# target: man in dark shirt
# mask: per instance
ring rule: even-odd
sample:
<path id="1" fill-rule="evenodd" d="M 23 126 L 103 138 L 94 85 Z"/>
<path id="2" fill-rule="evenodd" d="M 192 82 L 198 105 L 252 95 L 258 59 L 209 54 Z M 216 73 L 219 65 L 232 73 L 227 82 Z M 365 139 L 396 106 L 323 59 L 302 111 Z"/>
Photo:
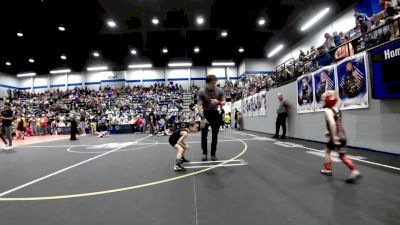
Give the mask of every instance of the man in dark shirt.
<path id="1" fill-rule="evenodd" d="M 157 129 L 156 131 L 157 125 L 157 118 L 154 112 L 154 109 L 152 109 L 152 110 L 149 114 L 150 131 L 150 134 L 151 136 L 157 134 Z"/>
<path id="2" fill-rule="evenodd" d="M 4 103 L 3 108 L 1 112 L 1 116 L 0 118 L 2 123 L 1 124 L 0 139 L 4 142 L 5 146 L 5 148 L 3 149 L 9 150 L 13 148 L 12 145 L 12 122 L 14 118 L 13 112 L 11 111 L 9 103 Z M 6 140 L 6 139 L 8 139 L 8 144 Z"/>
<path id="3" fill-rule="evenodd" d="M 276 121 L 276 131 L 274 136 L 272 137 L 275 138 L 279 138 L 279 133 L 280 127 L 281 125 L 283 129 L 283 131 L 282 135 L 280 138 L 282 139 L 286 139 L 286 119 L 290 110 L 290 108 L 291 108 L 289 103 L 285 98 L 284 100 L 283 94 L 279 93 L 278 94 L 277 96 L 279 100 L 279 106 L 277 110 L 277 114 L 278 114 Z"/>
<path id="4" fill-rule="evenodd" d="M 206 78 L 206 87 L 201 89 L 198 93 L 198 99 L 197 104 L 199 113 L 201 120 L 201 126 L 202 130 L 201 135 L 201 143 L 203 154 L 202 161 L 208 160 L 207 155 L 208 154 L 207 147 L 207 143 L 208 129 L 211 125 L 212 132 L 211 155 L 211 160 L 215 161 L 219 159 L 216 158 L 216 152 L 218 137 L 219 128 L 221 124 L 221 117 L 218 111 L 218 107 L 225 105 L 225 96 L 224 92 L 221 88 L 217 87 L 217 77 L 214 75 L 208 75 Z"/>

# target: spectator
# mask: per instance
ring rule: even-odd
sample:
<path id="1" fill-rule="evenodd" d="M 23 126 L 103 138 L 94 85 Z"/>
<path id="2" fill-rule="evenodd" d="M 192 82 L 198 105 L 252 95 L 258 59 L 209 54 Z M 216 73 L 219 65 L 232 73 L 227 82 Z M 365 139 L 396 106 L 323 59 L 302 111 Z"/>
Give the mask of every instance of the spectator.
<path id="1" fill-rule="evenodd" d="M 355 12 L 354 16 L 356 21 L 356 28 L 358 25 L 362 34 L 363 34 L 369 31 L 371 26 L 370 19 L 365 13 Z"/>
<path id="2" fill-rule="evenodd" d="M 315 59 L 316 60 L 316 64 L 317 68 L 322 68 L 320 67 L 326 66 L 331 64 L 331 57 L 329 53 L 327 52 L 325 47 L 324 46 L 320 46 L 319 48 L 318 46 L 318 52 Z"/>
<path id="3" fill-rule="evenodd" d="M 274 138 L 278 138 L 279 136 L 280 125 L 281 126 L 282 126 L 283 131 L 282 136 L 280 136 L 281 139 L 285 139 L 286 137 L 286 119 L 291 108 L 289 102 L 285 99 L 284 98 L 283 94 L 279 93 L 278 94 L 279 106 L 277 110 L 277 114 L 278 114 L 276 121 L 276 131 L 274 136 L 272 137 Z"/>
<path id="4" fill-rule="evenodd" d="M 325 33 L 324 37 L 325 37 L 326 40 L 325 41 L 324 46 L 329 50 L 330 50 L 336 47 L 334 40 L 334 37 L 330 34 L 329 33 Z"/>
<path id="5" fill-rule="evenodd" d="M 354 55 L 354 50 L 352 45 L 350 41 L 349 43 L 349 38 L 350 37 L 346 36 L 341 39 L 342 43 L 346 43 L 346 44 L 341 46 L 336 50 L 335 55 L 335 60 L 340 60 L 350 56 Z"/>

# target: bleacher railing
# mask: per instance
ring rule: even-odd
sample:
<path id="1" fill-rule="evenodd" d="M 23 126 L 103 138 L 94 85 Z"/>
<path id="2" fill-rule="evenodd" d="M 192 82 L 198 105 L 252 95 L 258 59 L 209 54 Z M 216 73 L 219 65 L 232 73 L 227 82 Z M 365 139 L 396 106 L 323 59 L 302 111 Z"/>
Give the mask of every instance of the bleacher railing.
<path id="1" fill-rule="evenodd" d="M 400 22 L 400 15 L 387 20 L 383 25 L 379 26 L 368 32 L 357 35 L 348 41 L 340 45 L 325 52 L 318 54 L 318 52 L 313 52 L 304 57 L 307 61 L 300 63 L 300 59 L 296 60 L 292 58 L 277 66 L 274 76 L 276 76 L 276 81 L 274 86 L 277 87 L 285 85 L 294 81 L 300 76 L 317 70 L 321 67 L 330 65 L 354 54 L 351 52 L 352 48 L 355 54 L 366 51 L 375 47 L 397 39 L 399 38 Z M 339 49 L 341 50 L 345 49 L 346 52 L 345 57 L 335 58 L 335 54 Z M 318 65 L 322 57 L 326 57 L 327 53 L 329 56 L 329 64 Z M 286 73 L 290 72 L 291 76 Z M 292 65 L 289 63 L 293 61 Z"/>

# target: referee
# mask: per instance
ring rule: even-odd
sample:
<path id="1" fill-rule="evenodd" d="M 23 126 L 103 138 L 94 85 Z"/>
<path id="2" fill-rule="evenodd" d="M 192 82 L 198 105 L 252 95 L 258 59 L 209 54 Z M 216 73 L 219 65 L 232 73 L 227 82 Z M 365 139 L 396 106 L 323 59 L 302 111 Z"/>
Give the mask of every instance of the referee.
<path id="1" fill-rule="evenodd" d="M 207 141 L 208 131 L 209 126 L 211 126 L 212 132 L 211 155 L 211 161 L 217 161 L 216 152 L 218 137 L 219 128 L 221 124 L 221 117 L 217 109 L 221 106 L 225 105 L 225 96 L 224 92 L 221 88 L 217 87 L 217 77 L 214 75 L 208 75 L 206 78 L 206 87 L 201 89 L 198 93 L 198 99 L 197 103 L 199 114 L 201 118 L 201 126 L 202 130 L 201 135 L 201 143 L 203 154 L 202 161 L 208 161 Z"/>

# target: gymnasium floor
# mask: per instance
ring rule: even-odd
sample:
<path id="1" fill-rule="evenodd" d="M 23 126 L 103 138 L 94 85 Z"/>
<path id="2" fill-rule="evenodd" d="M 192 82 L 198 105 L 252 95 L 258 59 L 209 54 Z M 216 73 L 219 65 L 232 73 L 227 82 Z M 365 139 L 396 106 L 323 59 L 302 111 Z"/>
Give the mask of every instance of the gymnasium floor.
<path id="1" fill-rule="evenodd" d="M 228 224 L 314 225 L 363 224 L 379 225 L 400 224 L 400 158 L 385 154 L 349 149 L 349 153 L 354 157 L 364 177 L 358 184 L 349 184 L 344 182 L 348 175 L 348 169 L 340 162 L 334 162 L 334 177 L 327 177 L 319 174 L 323 161 L 321 150 L 325 145 L 311 142 L 289 139 L 282 141 L 275 141 L 270 135 L 226 130 L 220 132 L 217 156 L 221 161 L 216 162 L 198 163 L 201 157 L 200 134 L 193 134 L 188 141 L 193 148 L 186 155 L 193 163 L 187 164 L 188 172 L 176 173 L 172 169 L 176 154 L 164 136 L 148 136 L 136 134 L 124 135 L 113 135 L 102 139 L 92 136 L 81 137 L 76 143 L 65 139 L 16 147 L 12 152 L 0 151 L 0 224 L 8 225 L 47 224 L 69 225 L 134 224 L 142 225 L 159 224 L 205 225 Z"/>

